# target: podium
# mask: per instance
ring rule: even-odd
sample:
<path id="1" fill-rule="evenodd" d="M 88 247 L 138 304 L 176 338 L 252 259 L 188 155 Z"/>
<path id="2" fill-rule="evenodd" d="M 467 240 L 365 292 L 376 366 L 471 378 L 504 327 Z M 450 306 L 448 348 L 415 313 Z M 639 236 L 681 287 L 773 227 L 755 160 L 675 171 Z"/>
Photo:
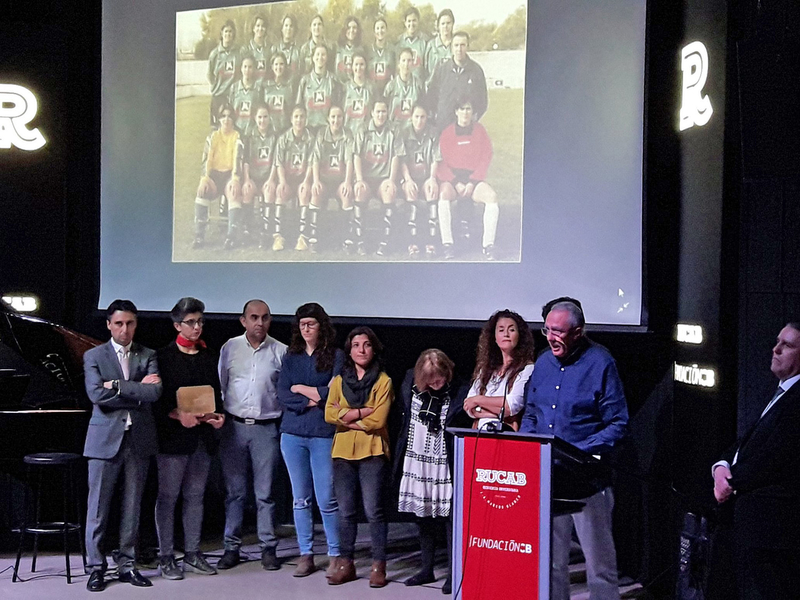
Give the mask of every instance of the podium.
<path id="1" fill-rule="evenodd" d="M 594 494 L 592 479 L 599 471 L 599 461 L 555 436 L 512 432 L 489 432 L 472 429 L 448 428 L 447 432 L 454 435 L 452 586 L 456 600 L 494 600 L 527 599 L 550 600 L 551 517 L 580 510 L 582 503 L 578 500 Z"/>

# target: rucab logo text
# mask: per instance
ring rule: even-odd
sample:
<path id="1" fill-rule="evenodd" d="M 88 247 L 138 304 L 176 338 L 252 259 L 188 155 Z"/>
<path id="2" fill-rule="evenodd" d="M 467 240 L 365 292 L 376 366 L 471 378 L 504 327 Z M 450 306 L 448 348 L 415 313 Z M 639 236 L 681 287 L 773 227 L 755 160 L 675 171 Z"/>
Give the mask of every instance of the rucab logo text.
<path id="1" fill-rule="evenodd" d="M 525 473 L 521 472 L 506 471 L 500 470 L 476 469 L 476 482 L 481 483 L 496 483 L 501 485 L 518 486 L 525 486 L 527 482 Z"/>

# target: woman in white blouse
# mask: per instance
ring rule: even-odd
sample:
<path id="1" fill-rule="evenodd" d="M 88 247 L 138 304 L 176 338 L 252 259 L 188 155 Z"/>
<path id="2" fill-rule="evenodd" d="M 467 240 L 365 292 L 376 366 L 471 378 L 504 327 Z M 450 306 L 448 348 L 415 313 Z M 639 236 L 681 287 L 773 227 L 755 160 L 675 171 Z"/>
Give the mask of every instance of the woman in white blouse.
<path id="1" fill-rule="evenodd" d="M 478 428 L 484 428 L 488 423 L 502 421 L 516 431 L 524 408 L 524 388 L 533 371 L 534 349 L 533 336 L 527 324 L 521 316 L 510 310 L 506 309 L 495 312 L 483 328 L 478 343 L 476 365 L 473 375 L 473 383 L 464 402 L 464 410 L 475 420 Z"/>

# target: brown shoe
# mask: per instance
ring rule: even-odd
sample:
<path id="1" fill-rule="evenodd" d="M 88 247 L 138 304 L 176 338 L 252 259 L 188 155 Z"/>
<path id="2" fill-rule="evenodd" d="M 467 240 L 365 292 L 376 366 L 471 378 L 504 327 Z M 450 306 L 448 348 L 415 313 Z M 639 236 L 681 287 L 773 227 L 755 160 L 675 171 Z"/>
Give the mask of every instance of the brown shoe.
<path id="1" fill-rule="evenodd" d="M 340 585 L 357 579 L 356 571 L 353 560 L 340 557 L 338 561 L 336 570 L 328 580 L 329 585 Z"/>
<path id="2" fill-rule="evenodd" d="M 337 570 L 338 565 L 340 557 L 338 556 L 329 556 L 329 565 L 326 571 L 326 578 L 330 579 L 334 574 Z"/>
<path id="3" fill-rule="evenodd" d="M 317 570 L 312 554 L 300 556 L 293 574 L 294 577 L 305 577 L 311 574 Z"/>
<path id="4" fill-rule="evenodd" d="M 372 567 L 369 586 L 373 588 L 381 588 L 387 586 L 386 571 L 386 561 L 374 561 Z"/>

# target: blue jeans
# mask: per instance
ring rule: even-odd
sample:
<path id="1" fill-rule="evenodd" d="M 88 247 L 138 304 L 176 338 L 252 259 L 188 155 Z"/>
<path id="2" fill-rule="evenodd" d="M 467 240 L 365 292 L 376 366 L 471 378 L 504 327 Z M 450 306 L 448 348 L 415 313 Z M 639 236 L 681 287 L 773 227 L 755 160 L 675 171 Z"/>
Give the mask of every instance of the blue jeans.
<path id="1" fill-rule="evenodd" d="M 338 505 L 334 494 L 333 481 L 333 464 L 331 456 L 333 438 L 313 437 L 306 437 L 283 433 L 281 437 L 281 451 L 290 476 L 293 496 L 293 514 L 301 556 L 313 554 L 313 527 L 312 486 L 320 511 L 327 542 L 329 556 L 339 556 Z"/>
<path id="2" fill-rule="evenodd" d="M 273 476 L 279 457 L 279 435 L 276 421 L 263 424 L 246 424 L 237 422 L 228 416 L 223 427 L 219 450 L 222 469 L 226 488 L 224 550 L 238 550 L 241 546 L 242 526 L 247 488 L 248 458 L 252 466 L 253 485 L 257 511 L 257 532 L 262 552 L 266 548 L 275 549 L 277 544 L 274 527 L 275 515 L 275 504 L 272 493 Z"/>

